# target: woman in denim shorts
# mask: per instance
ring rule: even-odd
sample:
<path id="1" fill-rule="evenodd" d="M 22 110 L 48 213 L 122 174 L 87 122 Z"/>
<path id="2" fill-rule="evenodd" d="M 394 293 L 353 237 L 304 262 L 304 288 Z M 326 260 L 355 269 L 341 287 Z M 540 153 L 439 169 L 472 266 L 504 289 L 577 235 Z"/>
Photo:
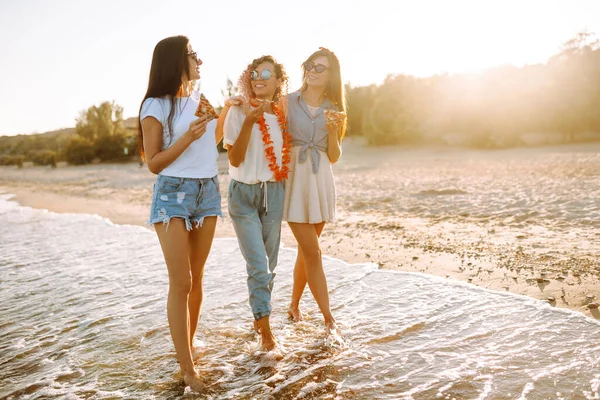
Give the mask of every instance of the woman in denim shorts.
<path id="1" fill-rule="evenodd" d="M 158 175 L 154 188 L 149 223 L 153 225 L 157 233 L 169 274 L 169 290 L 167 304 L 167 313 L 170 331 L 185 384 L 199 392 L 203 390 L 203 382 L 194 367 L 193 359 L 195 355 L 193 341 L 199 317 L 203 297 L 202 282 L 204 267 L 214 238 L 217 216 L 222 216 L 217 163 L 218 154 L 216 145 L 223 137 L 215 134 L 214 123 L 209 124 L 209 116 L 196 117 L 195 112 L 198 107 L 198 96 L 191 92 L 192 82 L 200 78 L 199 68 L 202 63 L 185 36 L 168 37 L 159 42 L 154 49 L 147 92 L 140 107 L 140 125 L 138 135 L 142 159 L 146 161 L 150 171 Z"/>

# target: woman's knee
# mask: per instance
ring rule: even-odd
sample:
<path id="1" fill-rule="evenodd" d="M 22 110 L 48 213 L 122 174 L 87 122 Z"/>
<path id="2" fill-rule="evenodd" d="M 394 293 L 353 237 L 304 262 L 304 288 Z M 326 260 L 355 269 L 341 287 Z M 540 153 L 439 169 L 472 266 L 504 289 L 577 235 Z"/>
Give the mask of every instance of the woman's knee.
<path id="1" fill-rule="evenodd" d="M 316 247 L 317 248 L 303 249 L 302 251 L 304 262 L 305 265 L 309 267 L 321 260 L 321 252 L 320 248 Z"/>
<path id="2" fill-rule="evenodd" d="M 203 277 L 203 273 L 199 273 L 196 275 L 192 275 L 191 282 L 191 289 L 192 291 L 202 287 Z"/>
<path id="3" fill-rule="evenodd" d="M 185 278 L 170 279 L 169 284 L 169 291 L 175 294 L 180 295 L 188 295 L 192 289 L 192 279 L 190 275 L 189 277 Z"/>
<path id="4" fill-rule="evenodd" d="M 271 279 L 272 274 L 270 273 L 268 269 L 265 264 L 265 266 L 261 268 L 252 268 L 247 270 L 248 275 L 248 279 L 253 282 L 255 282 L 259 285 L 266 285 Z"/>

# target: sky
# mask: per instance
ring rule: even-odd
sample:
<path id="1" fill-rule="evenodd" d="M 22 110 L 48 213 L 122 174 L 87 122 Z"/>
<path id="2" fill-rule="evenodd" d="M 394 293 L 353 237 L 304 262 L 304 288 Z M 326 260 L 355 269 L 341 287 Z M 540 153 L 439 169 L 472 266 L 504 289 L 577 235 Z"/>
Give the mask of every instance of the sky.
<path id="1" fill-rule="evenodd" d="M 300 64 L 321 45 L 333 50 L 340 60 L 344 82 L 357 86 L 381 83 L 388 74 L 404 73 L 422 77 L 442 73 L 477 72 L 494 66 L 542 63 L 559 51 L 562 44 L 579 32 L 586 30 L 600 35 L 600 0 L 321 0 L 317 1 L 165 0 L 0 0 L 0 135 L 43 132 L 73 126 L 80 112 L 104 101 L 113 101 L 124 107 L 125 118 L 136 116 L 147 85 L 152 54 L 155 44 L 165 37 L 182 34 L 188 36 L 194 49 L 202 60 L 200 89 L 214 105 L 223 104 L 222 90 L 228 77 L 235 81 L 248 63 L 261 55 L 270 54 L 285 65 L 290 79 L 290 90 L 296 90 L 301 84 Z"/>

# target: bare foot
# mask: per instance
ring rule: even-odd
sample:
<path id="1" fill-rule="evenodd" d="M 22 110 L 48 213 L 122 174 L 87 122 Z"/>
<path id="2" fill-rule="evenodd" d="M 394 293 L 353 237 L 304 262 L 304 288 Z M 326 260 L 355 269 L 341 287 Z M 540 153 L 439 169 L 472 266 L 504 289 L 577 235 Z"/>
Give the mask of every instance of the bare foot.
<path id="1" fill-rule="evenodd" d="M 254 324 L 253 329 L 256 333 L 260 333 L 261 329 L 260 330 L 260 326 L 257 320 L 254 320 Z"/>
<path id="2" fill-rule="evenodd" d="M 205 390 L 205 386 L 201 378 L 195 370 L 193 373 L 194 374 L 184 375 L 183 378 L 185 385 L 190 387 L 194 392 L 201 393 Z"/>
<path id="3" fill-rule="evenodd" d="M 299 322 L 303 320 L 302 315 L 302 314 L 299 309 L 300 308 L 294 308 L 290 306 L 290 307 L 288 310 L 288 314 L 289 318 L 293 320 L 295 322 Z"/>
<path id="4" fill-rule="evenodd" d="M 261 334 L 262 342 L 262 349 L 266 351 L 270 351 L 276 348 L 277 344 L 271 330 L 269 320 L 269 315 L 255 321 L 255 326 Z"/>
<path id="5" fill-rule="evenodd" d="M 277 346 L 277 344 L 274 337 L 271 332 L 266 333 L 268 334 L 261 334 L 262 338 L 262 342 L 261 346 L 264 351 L 269 351 L 274 350 Z"/>
<path id="6" fill-rule="evenodd" d="M 335 320 L 324 323 L 326 326 L 326 334 L 327 336 L 332 335 L 337 335 L 339 334 L 337 326 Z"/>
<path id="7" fill-rule="evenodd" d="M 324 340 L 324 344 L 326 347 L 337 348 L 346 348 L 347 346 L 346 342 L 343 337 L 338 327 L 334 321 L 326 322 L 326 334 Z"/>

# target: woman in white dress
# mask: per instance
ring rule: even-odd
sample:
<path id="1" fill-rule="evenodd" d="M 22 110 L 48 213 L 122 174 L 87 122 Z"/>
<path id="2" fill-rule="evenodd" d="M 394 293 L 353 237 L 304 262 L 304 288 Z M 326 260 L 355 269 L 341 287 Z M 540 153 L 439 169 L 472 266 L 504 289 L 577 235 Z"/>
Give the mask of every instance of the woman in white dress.
<path id="1" fill-rule="evenodd" d="M 332 222 L 335 218 L 335 185 L 332 166 L 341 157 L 341 144 L 346 128 L 344 87 L 342 81 L 339 60 L 332 51 L 321 47 L 303 63 L 303 84 L 299 91 L 289 94 L 287 98 L 287 110 L 288 128 L 292 138 L 292 145 L 290 171 L 285 188 L 283 220 L 287 221 L 298 243 L 299 249 L 294 270 L 294 280 L 289 314 L 296 322 L 302 319 L 299 303 L 307 283 L 321 311 L 328 332 L 335 329 L 335 320 L 331 312 L 326 276 L 323 269 L 319 238 L 327 222 Z"/>

